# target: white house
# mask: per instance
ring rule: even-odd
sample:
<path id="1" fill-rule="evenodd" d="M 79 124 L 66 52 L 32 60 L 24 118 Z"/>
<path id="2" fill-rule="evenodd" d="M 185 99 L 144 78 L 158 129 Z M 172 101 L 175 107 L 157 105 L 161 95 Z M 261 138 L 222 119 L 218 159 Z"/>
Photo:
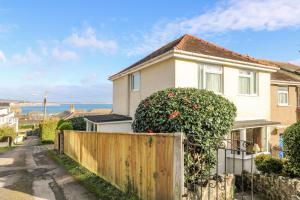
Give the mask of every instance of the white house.
<path id="1" fill-rule="evenodd" d="M 184 35 L 178 39 L 169 43 L 147 56 L 141 60 L 109 78 L 113 83 L 113 113 L 127 117 L 122 121 L 96 121 L 92 119 L 87 119 L 89 127 L 97 125 L 97 131 L 105 130 L 114 123 L 114 130 L 131 130 L 131 125 L 130 118 L 134 118 L 134 113 L 140 101 L 153 93 L 162 89 L 173 87 L 190 87 L 211 90 L 225 97 L 234 103 L 237 108 L 237 115 L 234 127 L 228 138 L 239 140 L 248 140 L 255 141 L 259 148 L 259 152 L 268 152 L 268 138 L 273 125 L 278 123 L 270 121 L 270 89 L 271 81 L 270 74 L 278 69 L 276 67 L 262 64 L 260 61 L 248 56 L 242 55 L 190 35 Z M 241 143 L 236 142 L 233 146 L 243 148 Z M 243 156 L 247 159 L 252 156 L 248 154 Z M 248 146 L 249 150 L 254 146 Z M 242 155 L 237 155 L 237 157 L 242 157 Z M 227 158 L 230 159 L 230 153 Z"/>
<path id="2" fill-rule="evenodd" d="M 15 117 L 15 113 L 11 111 L 10 104 L 8 103 L 0 103 L 0 127 L 3 126 L 9 126 L 15 128 L 16 131 L 18 131 L 18 118 Z"/>

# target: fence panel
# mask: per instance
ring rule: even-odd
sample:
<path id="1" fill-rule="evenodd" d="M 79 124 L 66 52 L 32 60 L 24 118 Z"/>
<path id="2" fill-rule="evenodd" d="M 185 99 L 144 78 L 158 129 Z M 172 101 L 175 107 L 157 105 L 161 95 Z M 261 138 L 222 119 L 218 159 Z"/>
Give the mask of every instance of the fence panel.
<path id="1" fill-rule="evenodd" d="M 172 199 L 181 199 L 183 192 L 183 159 L 182 134 L 155 134 L 151 135 L 143 133 L 139 134 L 133 133 L 112 133 L 92 132 L 64 131 L 64 153 L 81 164 L 89 170 L 95 173 L 107 181 L 124 191 L 129 189 L 134 191 L 143 199 L 161 199 L 165 200 Z"/>

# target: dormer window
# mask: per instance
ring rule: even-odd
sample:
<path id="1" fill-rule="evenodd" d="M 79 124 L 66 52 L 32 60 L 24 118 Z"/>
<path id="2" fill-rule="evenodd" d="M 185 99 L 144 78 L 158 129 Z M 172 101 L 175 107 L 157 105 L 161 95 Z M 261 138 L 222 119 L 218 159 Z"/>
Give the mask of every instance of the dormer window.
<path id="1" fill-rule="evenodd" d="M 257 81 L 256 72 L 247 70 L 239 70 L 239 94 L 250 95 L 256 95 L 257 93 Z"/>
<path id="2" fill-rule="evenodd" d="M 140 72 L 136 72 L 132 74 L 131 79 L 131 87 L 132 91 L 139 91 L 140 89 Z"/>

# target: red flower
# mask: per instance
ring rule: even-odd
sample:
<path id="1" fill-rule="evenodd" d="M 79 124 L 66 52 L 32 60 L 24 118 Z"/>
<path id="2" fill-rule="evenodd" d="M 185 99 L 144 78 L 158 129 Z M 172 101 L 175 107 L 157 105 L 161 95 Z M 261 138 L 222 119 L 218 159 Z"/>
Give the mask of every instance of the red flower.
<path id="1" fill-rule="evenodd" d="M 201 107 L 197 104 L 194 104 L 193 107 L 194 110 L 196 110 L 200 108 Z"/>
<path id="2" fill-rule="evenodd" d="M 180 115 L 180 112 L 176 111 L 173 112 L 173 113 L 169 115 L 169 119 L 171 119 L 175 118 Z"/>
<path id="3" fill-rule="evenodd" d="M 155 133 L 150 129 L 149 128 L 148 133 Z"/>
<path id="4" fill-rule="evenodd" d="M 169 99 L 170 98 L 175 96 L 176 95 L 172 92 L 171 92 L 169 93 L 168 94 Z"/>

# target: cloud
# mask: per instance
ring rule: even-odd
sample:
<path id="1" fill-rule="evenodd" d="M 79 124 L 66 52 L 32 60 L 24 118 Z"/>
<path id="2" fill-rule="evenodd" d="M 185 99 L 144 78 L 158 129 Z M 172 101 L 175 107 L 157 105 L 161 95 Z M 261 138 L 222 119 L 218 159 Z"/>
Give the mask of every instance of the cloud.
<path id="1" fill-rule="evenodd" d="M 298 59 L 296 60 L 290 61 L 290 63 L 300 66 L 300 59 Z"/>
<path id="2" fill-rule="evenodd" d="M 73 84 L 69 85 L 65 84 L 59 85 L 53 85 L 51 84 L 46 86 L 44 85 L 20 85 L 16 86 L 8 85 L 0 85 L 0 97 L 4 99 L 33 100 L 31 101 L 42 101 L 43 95 L 46 90 L 48 93 L 48 101 L 65 102 L 103 102 L 112 103 L 112 85 L 107 83 L 102 84 L 84 85 L 77 85 Z"/>
<path id="3" fill-rule="evenodd" d="M 65 61 L 77 59 L 78 57 L 76 53 L 77 52 L 67 50 L 63 50 L 58 48 L 54 48 L 52 51 L 52 55 L 54 59 L 62 61 Z"/>
<path id="4" fill-rule="evenodd" d="M 11 58 L 11 62 L 14 64 L 40 64 L 42 61 L 43 60 L 42 57 L 33 52 L 31 48 L 28 48 L 23 54 L 21 53 L 14 54 Z"/>
<path id="5" fill-rule="evenodd" d="M 90 74 L 86 76 L 85 76 L 81 79 L 81 83 L 84 84 L 88 84 L 86 85 L 90 84 L 89 85 L 93 84 L 99 80 L 98 75 L 95 73 L 91 73 L 93 74 Z"/>
<path id="6" fill-rule="evenodd" d="M 154 25 L 149 32 L 145 33 L 141 41 L 138 41 L 136 47 L 129 49 L 127 54 L 131 55 L 138 54 L 144 54 L 185 33 L 196 34 L 194 35 L 205 34 L 223 33 L 229 31 L 251 30 L 258 31 L 265 30 L 270 31 L 292 27 L 299 27 L 300 23 L 300 5 L 299 0 L 230 0 L 225 3 L 220 3 L 213 9 L 201 14 L 188 19 L 179 19 L 172 21 L 162 21 Z"/>
<path id="7" fill-rule="evenodd" d="M 2 52 L 4 51 L 0 51 L 0 64 L 2 62 L 6 62 L 6 57 L 4 53 Z"/>
<path id="8" fill-rule="evenodd" d="M 91 27 L 89 27 L 85 29 L 82 34 L 81 34 L 77 32 L 70 34 L 72 35 L 68 37 L 63 41 L 66 43 L 76 47 L 83 48 L 91 48 L 99 50 L 103 52 L 109 53 L 113 53 L 117 50 L 118 46 L 116 41 L 112 40 L 108 40 L 98 39 L 96 35 L 96 31 Z"/>

